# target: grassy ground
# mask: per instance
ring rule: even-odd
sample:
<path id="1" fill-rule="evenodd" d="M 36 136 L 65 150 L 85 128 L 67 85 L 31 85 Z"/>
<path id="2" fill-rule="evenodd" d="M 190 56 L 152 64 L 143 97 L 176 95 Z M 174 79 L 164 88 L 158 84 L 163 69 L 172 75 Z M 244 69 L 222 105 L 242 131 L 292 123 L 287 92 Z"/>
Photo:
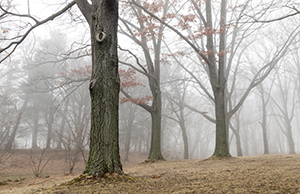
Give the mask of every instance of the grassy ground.
<path id="1" fill-rule="evenodd" d="M 124 167 L 125 176 L 114 175 L 108 175 L 104 178 L 99 179 L 87 176 L 83 176 L 78 180 L 74 181 L 74 177 L 65 176 L 67 177 L 57 182 L 56 186 L 46 189 L 46 185 L 37 184 L 41 187 L 30 188 L 30 185 L 21 183 L 18 187 L 23 188 L 23 193 L 120 193 L 300 193 L 300 155 L 264 155 L 260 156 L 252 156 L 232 158 L 219 160 L 220 159 L 214 158 L 195 160 L 165 161 L 150 163 L 145 163 Z M 0 189 L 4 192 L 12 185 L 1 186 Z M 59 185 L 62 181 L 67 183 Z M 42 180 L 47 182 L 46 177 Z"/>

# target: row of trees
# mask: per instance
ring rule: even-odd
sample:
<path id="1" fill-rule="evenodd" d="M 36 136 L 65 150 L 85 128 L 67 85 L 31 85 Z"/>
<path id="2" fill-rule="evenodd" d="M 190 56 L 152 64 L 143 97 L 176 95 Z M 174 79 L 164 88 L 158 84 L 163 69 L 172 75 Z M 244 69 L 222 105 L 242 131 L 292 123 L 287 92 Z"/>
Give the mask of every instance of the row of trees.
<path id="1" fill-rule="evenodd" d="M 13 21 L 15 17 L 24 19 L 16 35 L 11 28 L 2 29 L 1 63 L 14 64 L 14 68 L 6 68 L 3 77 L 3 84 L 15 87 L 3 88 L 3 104 L 7 107 L 3 111 L 2 143 L 7 150 L 11 149 L 20 127 L 31 132 L 31 148 L 38 148 L 38 132 L 41 125 L 45 130 L 44 140 L 46 148 L 50 148 L 53 141 L 59 149 L 62 145 L 69 149 L 84 150 L 89 142 L 89 157 L 85 172 L 101 175 L 107 172 L 123 173 L 119 153 L 119 118 L 120 120 L 120 147 L 126 151 L 125 161 L 131 148 L 149 151 L 148 159 L 159 160 L 164 159 L 161 150 L 183 141 L 183 158 L 206 156 L 215 142 L 213 156 L 230 156 L 230 143 L 235 139 L 237 155 L 242 155 L 242 142 L 246 142 L 243 149 L 248 151 L 249 139 L 242 140 L 242 135 L 254 134 L 252 139 L 260 139 L 259 133 L 250 129 L 258 122 L 262 131 L 264 153 L 270 153 L 269 145 L 276 145 L 269 140 L 268 122 L 277 122 L 280 130 L 287 137 L 290 153 L 296 153 L 292 127 L 298 125 L 294 118 L 299 92 L 299 75 L 290 83 L 290 72 L 285 69 L 287 61 L 289 65 L 299 72 L 299 66 L 297 54 L 299 37 L 298 4 L 294 2 L 267 2 L 258 4 L 249 0 L 240 4 L 226 0 L 216 1 L 193 1 L 180 2 L 167 0 L 163 1 L 134 1 L 120 2 L 121 12 L 118 16 L 118 1 L 101 0 L 97 1 L 76 0 L 68 3 L 56 13 L 42 20 L 30 14 L 30 4 L 26 14 L 19 14 L 11 1 L 1 2 L 1 22 Z M 15 50 L 25 39 L 33 29 L 63 14 L 76 3 L 85 20 L 90 31 L 91 44 L 70 44 L 64 41 L 63 35 L 57 32 L 47 41 L 40 44 L 40 49 L 33 52 L 24 51 L 26 57 L 13 60 Z M 244 109 L 249 98 L 255 99 L 255 95 L 260 97 L 262 106 Z M 72 12 L 63 19 L 70 18 L 79 15 L 79 11 L 72 8 Z M 277 7 L 284 8 L 282 16 L 275 18 L 271 13 L 280 13 Z M 208 151 L 203 155 L 195 154 L 200 143 L 202 152 Z M 5 93 L 13 88 L 16 90 L 9 98 Z M 250 117 L 250 110 L 263 115 Z M 272 95 L 274 91 L 281 93 L 281 99 Z M 121 105 L 119 117 L 119 88 L 121 92 Z M 117 30 L 122 38 L 118 48 Z M 215 141 L 211 137 L 213 133 L 212 126 L 215 126 Z M 274 21 L 286 19 L 280 26 Z M 92 55 L 91 61 L 83 56 Z M 293 100 L 291 101 L 289 92 L 293 92 Z M 89 88 L 91 101 L 88 96 L 87 87 Z M 89 141 L 87 132 L 90 126 Z M 121 85 L 118 79 L 120 71 Z M 270 118 L 271 111 L 275 116 Z M 18 69 L 13 73 L 5 73 Z M 181 135 L 174 132 L 179 130 Z"/>

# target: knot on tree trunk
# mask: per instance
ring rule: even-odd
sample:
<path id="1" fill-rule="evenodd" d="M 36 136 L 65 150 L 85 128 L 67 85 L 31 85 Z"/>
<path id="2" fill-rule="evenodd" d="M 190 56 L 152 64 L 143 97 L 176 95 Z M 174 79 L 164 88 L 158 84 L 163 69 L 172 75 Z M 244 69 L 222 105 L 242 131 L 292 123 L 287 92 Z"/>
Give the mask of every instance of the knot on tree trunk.
<path id="1" fill-rule="evenodd" d="M 105 40 L 106 36 L 107 36 L 105 32 L 101 31 L 102 32 L 96 33 L 96 38 L 97 42 L 101 43 L 102 42 Z"/>

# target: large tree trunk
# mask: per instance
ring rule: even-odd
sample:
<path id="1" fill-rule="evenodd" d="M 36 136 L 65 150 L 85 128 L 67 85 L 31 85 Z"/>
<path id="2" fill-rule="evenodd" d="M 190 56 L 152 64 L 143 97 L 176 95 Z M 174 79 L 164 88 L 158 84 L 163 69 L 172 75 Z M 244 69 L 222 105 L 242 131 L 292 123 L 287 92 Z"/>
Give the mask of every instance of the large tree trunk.
<path id="1" fill-rule="evenodd" d="M 228 127 L 226 121 L 224 95 L 224 86 L 222 86 L 220 85 L 219 87 L 215 89 L 215 105 L 216 125 L 216 139 L 215 150 L 213 155 L 216 156 L 230 156 L 229 149 L 228 151 L 227 136 L 227 129 Z"/>
<path id="2" fill-rule="evenodd" d="M 118 72 L 117 38 L 118 18 L 118 0 L 94 0 L 91 6 L 86 0 L 76 0 L 77 4 L 87 20 L 90 26 L 92 50 L 92 74 L 89 89 L 90 89 L 91 103 L 91 120 L 90 147 L 89 158 L 84 173 L 88 173 L 94 175 L 102 176 L 106 173 L 112 173 L 116 172 L 122 175 L 122 166 L 120 160 L 119 148 L 118 119 L 119 97 L 119 88 L 120 84 Z"/>
<path id="3" fill-rule="evenodd" d="M 226 61 L 225 54 L 220 54 L 218 64 L 218 71 L 217 73 L 213 65 L 210 66 L 211 76 L 211 82 L 215 100 L 215 106 L 216 128 L 216 143 L 215 150 L 213 156 L 230 156 L 227 139 L 228 127 L 228 122 L 226 122 L 226 115 L 225 92 L 226 85 L 225 74 L 225 69 Z M 226 0 L 222 0 L 221 3 L 220 27 L 220 30 L 226 26 Z M 225 44 L 226 40 L 226 36 L 225 32 L 220 33 L 220 38 L 219 53 L 225 52 L 226 46 Z M 208 27 L 212 27 L 212 18 L 211 5 L 211 1 L 207 1 L 206 5 L 208 9 L 207 14 Z M 214 50 L 213 45 L 213 39 L 212 35 L 208 35 L 207 38 L 207 48 L 212 51 Z M 216 61 L 214 55 L 210 54 L 208 57 L 210 61 Z"/>
<path id="4" fill-rule="evenodd" d="M 153 109 L 151 112 L 152 125 L 151 136 L 150 152 L 148 158 L 148 159 L 153 160 L 164 160 L 164 159 L 161 152 L 161 93 L 158 85 L 156 90 L 157 92 L 156 96 L 157 98 L 154 105 L 153 104 Z"/>

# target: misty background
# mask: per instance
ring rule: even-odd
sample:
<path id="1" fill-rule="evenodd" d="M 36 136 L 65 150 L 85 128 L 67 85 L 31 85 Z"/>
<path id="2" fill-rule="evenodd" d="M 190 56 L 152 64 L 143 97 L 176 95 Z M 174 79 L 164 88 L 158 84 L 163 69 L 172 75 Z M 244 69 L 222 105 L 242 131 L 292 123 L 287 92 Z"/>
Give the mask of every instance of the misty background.
<path id="1" fill-rule="evenodd" d="M 30 35 L 7 60 L 1 63 L 0 78 L 0 147 L 5 150 L 24 149 L 60 149 L 73 150 L 80 158 L 89 147 L 90 113 L 89 79 L 91 71 L 91 54 L 88 27 L 76 6 L 58 19 L 38 29 Z M 289 153 L 294 154 L 300 152 L 299 138 L 300 134 L 300 51 L 299 34 L 300 16 L 291 17 L 281 21 L 271 22 L 257 22 L 254 18 L 263 21 L 278 15 L 283 15 L 289 11 L 280 2 L 254 1 L 244 8 L 241 4 L 231 0 L 228 4 L 227 22 L 229 24 L 227 35 L 226 58 L 228 67 L 227 96 L 226 102 L 228 110 L 236 106 L 253 81 L 268 70 L 265 65 L 277 60 L 271 71 L 262 83 L 257 85 L 250 91 L 242 105 L 230 118 L 228 138 L 231 156 L 241 156 L 274 153 Z M 215 147 L 215 126 L 213 122 L 215 108 L 211 96 L 212 91 L 209 84 L 208 70 L 205 64 L 180 37 L 167 28 L 163 28 L 163 32 L 158 32 L 156 27 L 160 25 L 156 20 L 144 25 L 150 55 L 156 60 L 151 36 L 161 37 L 162 41 L 160 53 L 160 84 L 162 95 L 162 154 L 166 159 L 205 158 L 212 155 Z M 140 39 L 142 35 L 138 33 L 139 20 L 151 21 L 136 16 L 134 10 L 124 2 L 120 2 L 119 45 L 120 76 L 122 89 L 134 99 L 139 99 L 139 104 L 151 104 L 152 100 L 147 77 L 139 72 L 146 63 L 146 56 L 137 44 L 134 38 Z M 150 149 L 151 129 L 151 116 L 146 110 L 127 99 L 124 93 L 120 92 L 119 127 L 120 150 L 124 155 L 122 161 L 129 160 L 128 153 L 133 152 L 147 155 Z M 201 23 L 195 10 L 190 11 L 190 1 L 170 5 L 167 11 L 175 15 L 167 17 L 168 23 L 176 27 L 194 43 L 203 46 L 205 37 L 201 36 Z M 29 13 L 42 19 L 64 5 L 66 1 L 58 0 L 53 2 L 41 1 L 7 1 L 13 11 Z M 1 22 L 0 47 L 6 45 L 5 40 L 23 33 L 28 26 L 21 26 L 31 18 L 3 18 Z M 162 15 L 163 9 L 159 7 L 154 13 Z M 287 50 L 282 54 L 281 49 Z"/>

